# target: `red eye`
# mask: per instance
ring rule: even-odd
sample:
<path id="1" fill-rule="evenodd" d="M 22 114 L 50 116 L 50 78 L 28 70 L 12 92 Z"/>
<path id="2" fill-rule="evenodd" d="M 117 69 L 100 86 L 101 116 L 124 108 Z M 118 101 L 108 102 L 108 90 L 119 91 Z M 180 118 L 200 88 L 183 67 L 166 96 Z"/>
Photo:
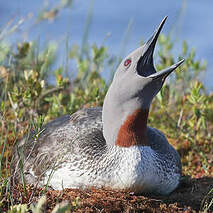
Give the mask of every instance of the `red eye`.
<path id="1" fill-rule="evenodd" d="M 131 63 L 131 59 L 127 59 L 126 61 L 125 59 L 124 66 L 129 66 Z"/>

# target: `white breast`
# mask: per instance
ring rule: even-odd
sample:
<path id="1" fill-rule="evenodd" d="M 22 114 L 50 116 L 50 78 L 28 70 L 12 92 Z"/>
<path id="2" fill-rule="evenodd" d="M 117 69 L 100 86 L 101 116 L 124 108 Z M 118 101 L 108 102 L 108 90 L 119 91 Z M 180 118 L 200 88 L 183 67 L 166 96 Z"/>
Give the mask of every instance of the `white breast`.
<path id="1" fill-rule="evenodd" d="M 158 193 L 170 193 L 178 184 L 180 175 L 175 173 L 172 169 L 168 170 L 161 168 L 163 164 L 159 164 L 159 160 L 157 155 L 154 150 L 147 146 L 133 146 L 128 148 L 120 147 L 113 147 L 101 161 L 96 164 L 91 164 L 84 168 L 79 167 L 79 164 L 75 165 L 68 163 L 63 163 L 63 165 L 55 171 L 48 171 L 45 176 L 44 183 L 49 183 L 49 185 L 55 189 L 72 188 L 80 188 L 97 187 L 99 188 L 104 187 L 116 189 L 130 190 L 136 192 L 152 192 L 153 190 Z"/>

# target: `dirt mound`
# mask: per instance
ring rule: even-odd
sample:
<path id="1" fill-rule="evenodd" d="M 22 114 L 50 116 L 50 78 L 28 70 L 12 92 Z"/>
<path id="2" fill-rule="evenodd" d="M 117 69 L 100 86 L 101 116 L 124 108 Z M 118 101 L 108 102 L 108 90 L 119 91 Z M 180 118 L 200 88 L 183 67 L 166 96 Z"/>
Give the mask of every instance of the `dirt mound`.
<path id="1" fill-rule="evenodd" d="M 72 204 L 72 212 L 142 212 L 197 212 L 202 211 L 206 208 L 205 204 L 209 204 L 213 197 L 213 193 L 208 193 L 213 187 L 213 177 L 205 177 L 197 179 L 192 179 L 188 177 L 183 177 L 180 186 L 173 193 L 168 196 L 149 196 L 135 195 L 130 192 L 106 190 L 107 189 L 92 189 L 88 190 L 70 189 L 65 189 L 61 191 L 55 190 L 48 190 L 46 193 L 47 201 L 44 212 L 50 212 L 56 204 L 66 200 Z M 27 195 L 26 197 L 20 187 L 20 186 L 13 189 L 14 201 L 17 203 L 26 203 L 30 204 L 36 202 L 42 194 L 42 189 L 36 189 L 31 186 L 27 186 Z M 213 212 L 213 206 L 211 206 L 208 212 Z M 21 194 L 22 199 L 19 198 Z"/>

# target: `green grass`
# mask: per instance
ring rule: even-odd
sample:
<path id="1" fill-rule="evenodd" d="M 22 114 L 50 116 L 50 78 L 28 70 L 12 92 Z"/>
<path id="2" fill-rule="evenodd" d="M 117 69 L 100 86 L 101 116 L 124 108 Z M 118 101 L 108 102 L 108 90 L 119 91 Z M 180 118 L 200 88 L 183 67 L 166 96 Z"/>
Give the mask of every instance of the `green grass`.
<path id="1" fill-rule="evenodd" d="M 46 47 L 40 50 L 38 43 L 34 41 L 19 43 L 15 48 L 11 46 L 2 39 L 0 43 L 0 138 L 0 211 L 1 209 L 1 204 L 6 196 L 9 201 L 8 212 L 26 212 L 27 206 L 13 206 L 13 199 L 11 195 L 10 184 L 10 163 L 12 159 L 12 152 L 14 146 L 23 135 L 27 133 L 32 126 L 39 132 L 43 122 L 46 122 L 63 114 L 70 114 L 83 107 L 101 106 L 108 88 L 110 84 L 101 75 L 104 65 L 110 70 L 120 61 L 107 52 L 107 46 L 88 45 L 85 34 L 83 47 L 79 47 L 75 45 L 67 47 L 67 61 L 74 61 L 77 65 L 77 71 L 75 77 L 71 78 L 66 77 L 69 71 L 66 65 L 62 65 L 53 70 L 53 63 L 56 56 L 56 45 L 50 42 Z M 181 155 L 184 173 L 193 177 L 212 176 L 213 171 L 211 166 L 213 145 L 212 141 L 213 135 L 213 94 L 207 94 L 204 85 L 199 79 L 200 74 L 206 71 L 206 63 L 196 59 L 196 53 L 194 49 L 189 48 L 185 40 L 182 45 L 182 51 L 179 56 L 174 56 L 173 51 L 173 44 L 169 36 L 161 35 L 159 39 L 159 50 L 156 54 L 156 66 L 158 70 L 162 69 L 171 65 L 180 59 L 185 57 L 185 63 L 173 75 L 168 84 L 165 85 L 155 99 L 152 105 L 149 121 L 149 125 L 162 130 L 177 149 Z M 55 79 L 56 84 L 51 84 L 48 80 L 50 77 Z M 34 208 L 34 212 L 39 212 L 40 203 Z M 65 205 L 61 206 L 65 209 L 72 207 Z M 23 180 L 23 185 L 24 191 L 26 187 Z M 206 206 L 212 205 L 212 200 Z"/>

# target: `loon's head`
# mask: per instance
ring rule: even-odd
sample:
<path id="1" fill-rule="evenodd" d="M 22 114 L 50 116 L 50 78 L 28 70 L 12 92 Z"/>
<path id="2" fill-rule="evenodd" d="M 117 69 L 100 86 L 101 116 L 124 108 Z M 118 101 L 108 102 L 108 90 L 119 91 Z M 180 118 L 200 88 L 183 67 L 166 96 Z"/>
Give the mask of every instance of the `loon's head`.
<path id="1" fill-rule="evenodd" d="M 131 53 L 121 62 L 116 71 L 111 85 L 104 100 L 103 113 L 104 132 L 104 136 L 108 142 L 115 144 L 117 139 L 119 130 L 129 117 L 135 115 L 131 122 L 135 122 L 135 120 L 142 119 L 142 113 L 137 114 L 142 110 L 148 111 L 153 98 L 159 91 L 162 87 L 165 80 L 167 76 L 179 66 L 185 60 L 182 60 L 166 69 L 156 72 L 153 62 L 153 54 L 156 43 L 161 30 L 167 18 L 166 16 L 162 21 L 149 40 L 142 46 L 137 49 Z M 134 125 L 141 126 L 141 121 L 137 121 Z"/>
<path id="2" fill-rule="evenodd" d="M 185 60 L 182 60 L 179 62 L 164 70 L 157 72 L 154 66 L 153 61 L 153 54 L 156 43 L 161 30 L 165 22 L 167 17 L 165 17 L 157 29 L 146 43 L 131 53 L 122 61 L 117 69 L 112 83 L 113 90 L 112 96 L 115 96 L 119 104 L 125 105 L 125 103 L 130 101 L 136 98 L 138 102 L 139 101 L 142 108 L 148 108 L 154 96 L 158 93 L 162 86 L 167 76 L 181 64 Z"/>

